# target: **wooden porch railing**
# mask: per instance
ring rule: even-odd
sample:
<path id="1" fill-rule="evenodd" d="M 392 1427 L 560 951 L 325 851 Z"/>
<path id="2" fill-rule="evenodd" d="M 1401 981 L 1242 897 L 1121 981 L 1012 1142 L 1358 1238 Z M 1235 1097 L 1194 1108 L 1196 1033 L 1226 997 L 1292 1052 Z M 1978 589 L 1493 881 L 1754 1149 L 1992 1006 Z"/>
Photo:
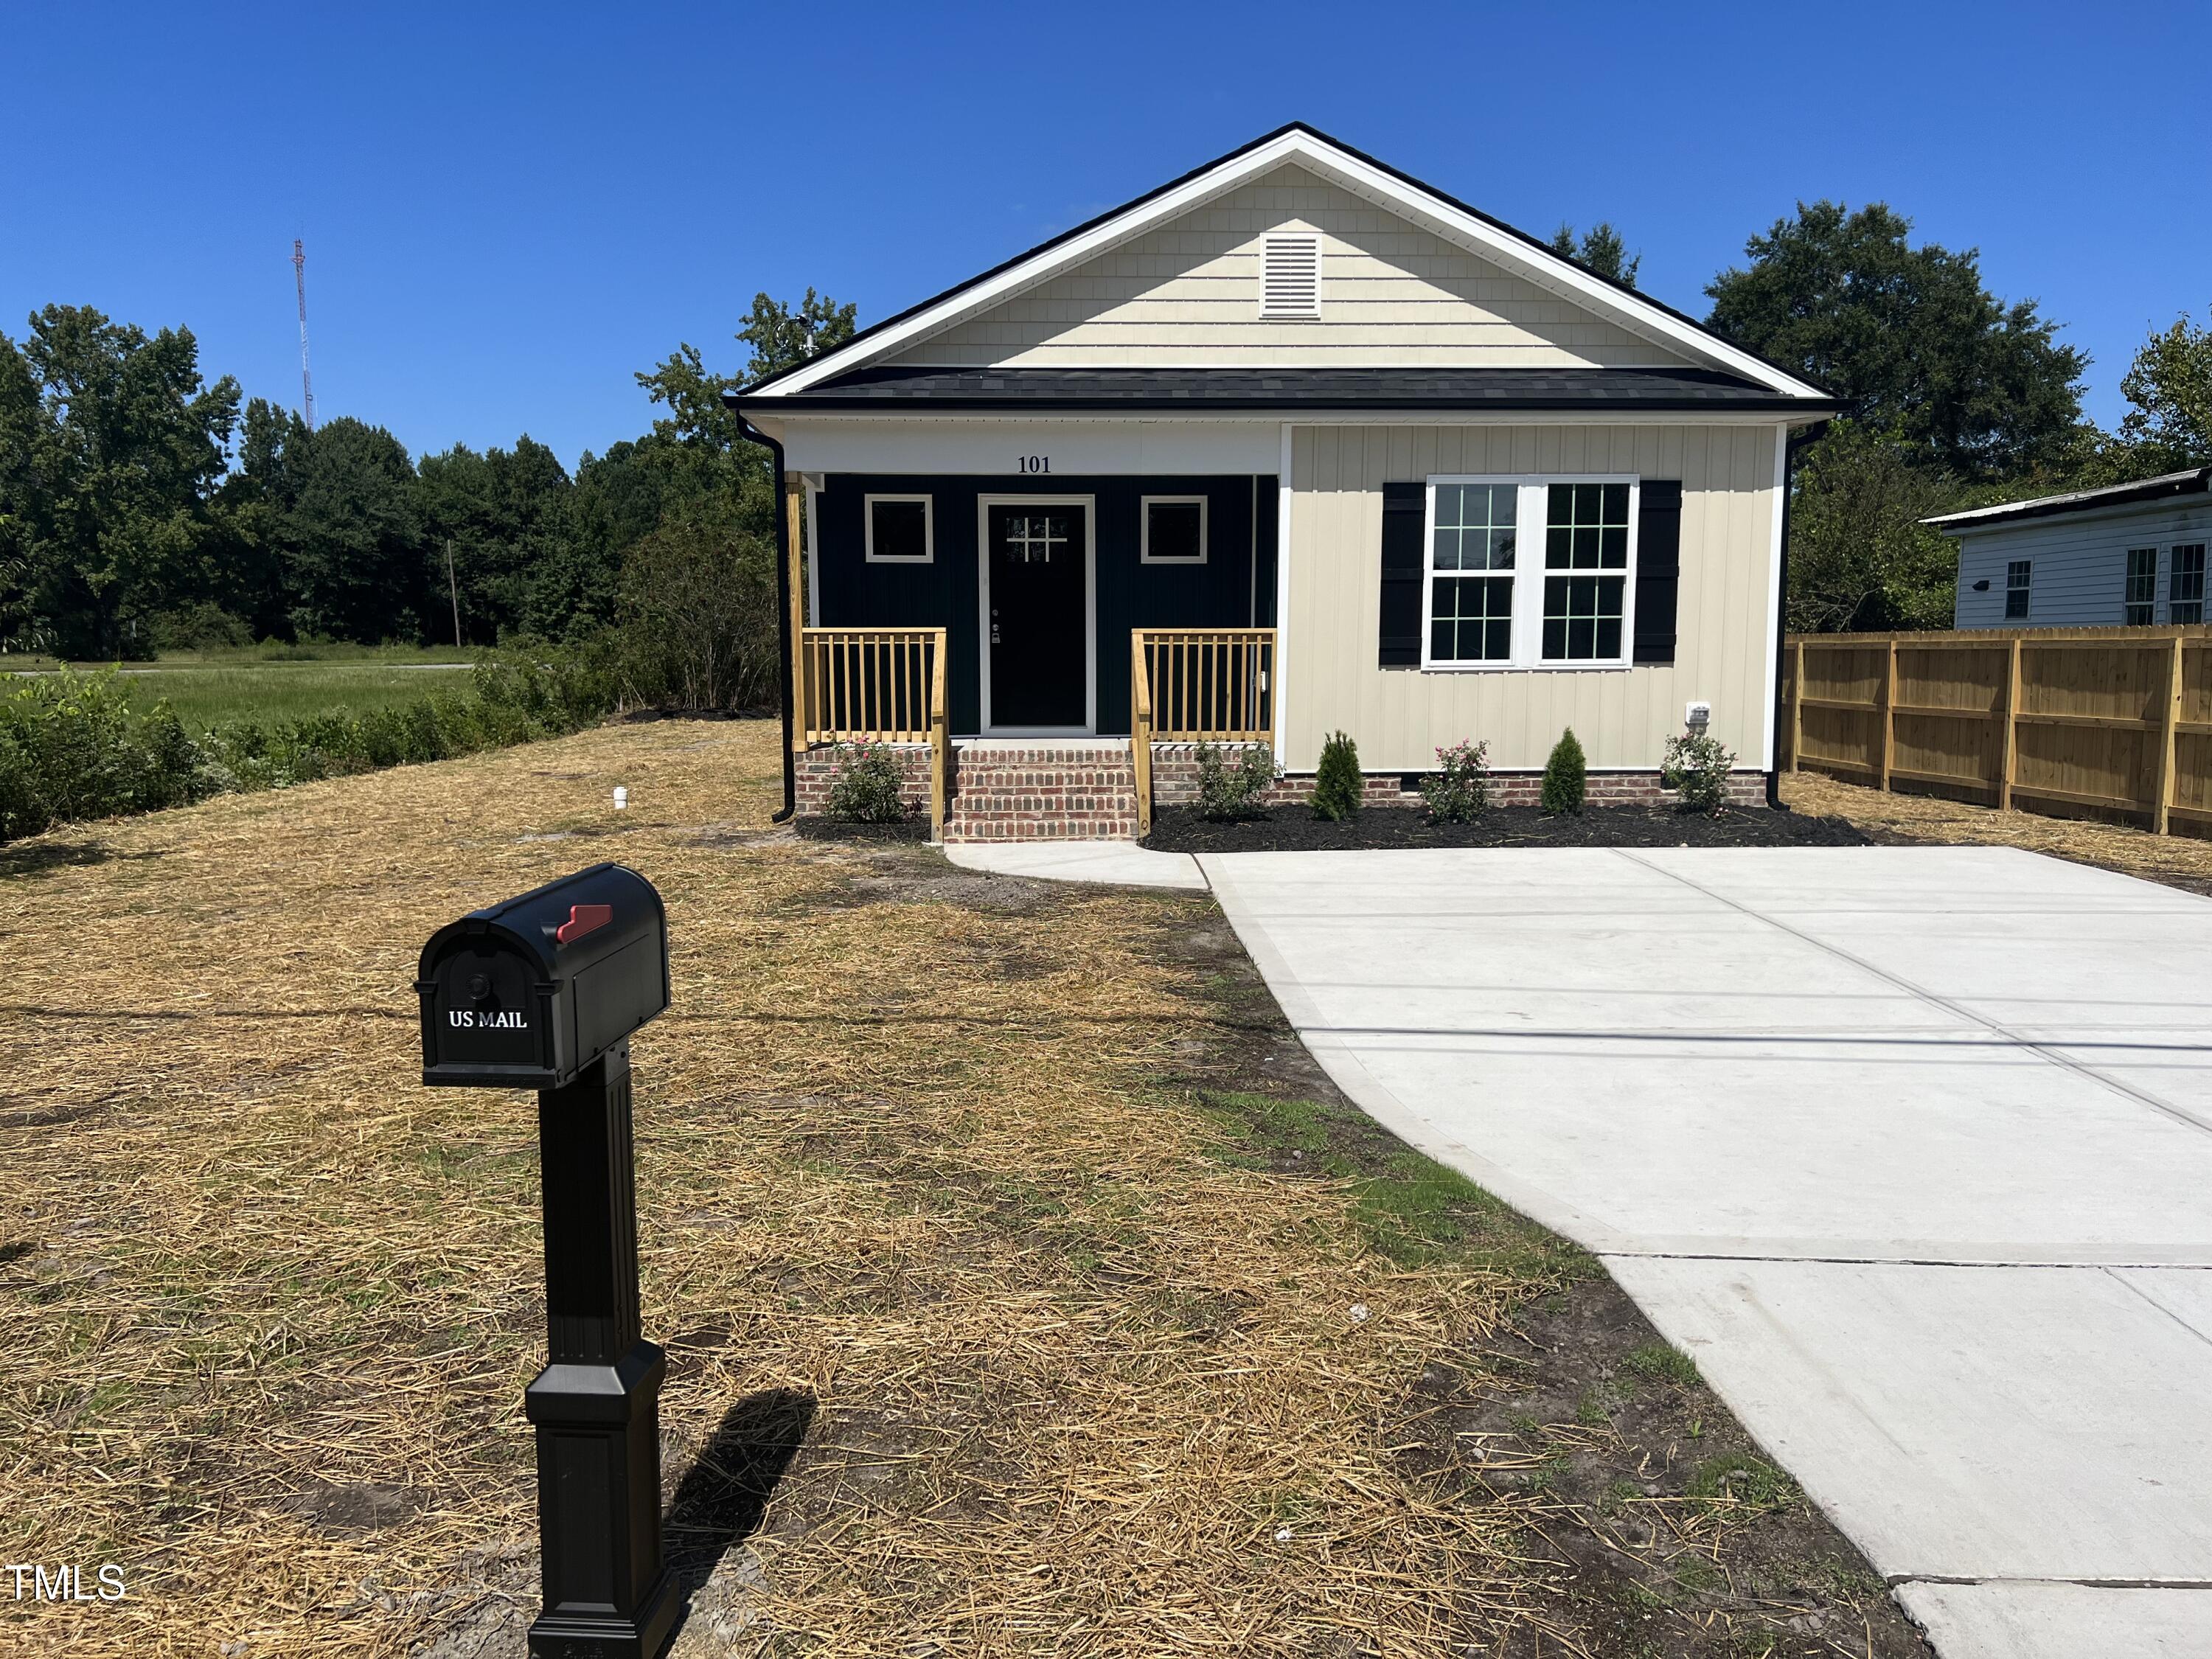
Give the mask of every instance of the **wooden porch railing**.
<path id="1" fill-rule="evenodd" d="M 804 744 L 846 742 L 926 743 L 931 746 L 931 820 L 933 833 L 941 837 L 948 790 L 951 750 L 946 692 L 945 629 L 939 628 L 803 629 L 799 657 L 798 739 Z"/>
<path id="2" fill-rule="evenodd" d="M 1132 756 L 1137 782 L 1139 834 L 1148 834 L 1152 821 L 1151 744 L 1154 741 L 1273 744 L 1273 734 L 1275 633 L 1271 628 L 1138 629 L 1132 632 Z"/>

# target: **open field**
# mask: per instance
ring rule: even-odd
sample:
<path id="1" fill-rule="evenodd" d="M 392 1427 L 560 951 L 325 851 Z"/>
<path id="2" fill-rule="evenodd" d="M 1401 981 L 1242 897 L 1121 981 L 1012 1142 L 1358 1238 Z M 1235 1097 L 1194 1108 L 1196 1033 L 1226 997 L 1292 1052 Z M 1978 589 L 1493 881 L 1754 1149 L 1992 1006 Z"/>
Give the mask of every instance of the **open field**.
<path id="1" fill-rule="evenodd" d="M 336 712 L 355 714 L 404 703 L 439 689 L 459 690 L 465 684 L 465 666 L 474 659 L 448 651 L 342 653 L 325 647 L 330 656 L 246 652 L 176 655 L 152 663 L 123 665 L 119 673 L 134 702 L 149 705 L 166 699 L 188 728 L 197 731 L 234 719 L 275 722 Z M 52 672 L 55 665 L 26 659 L 14 672 Z M 83 672 L 107 665 L 72 665 Z"/>
<path id="2" fill-rule="evenodd" d="M 1210 898 L 1060 887 L 957 872 L 925 848 L 802 842 L 769 826 L 778 759 L 768 725 L 663 721 L 58 832 L 1 850 L 0 1302 L 16 1338 L 0 1387 L 0 1560 L 120 1565 L 131 1595 L 115 1607 L 0 1602 L 0 1649 L 118 1655 L 515 1655 L 535 1601 L 533 1489 L 520 1396 L 543 1345 L 532 1103 L 526 1096 L 420 1089 L 411 981 L 419 943 L 451 915 L 604 857 L 639 867 L 669 900 L 677 1006 L 635 1042 L 646 1330 L 672 1349 L 662 1405 L 672 1559 L 696 1592 L 678 1655 L 1187 1655 L 1902 1654 L 1918 1650 L 1883 1589 L 1585 1257 L 1348 1112 L 1289 1033 Z"/>

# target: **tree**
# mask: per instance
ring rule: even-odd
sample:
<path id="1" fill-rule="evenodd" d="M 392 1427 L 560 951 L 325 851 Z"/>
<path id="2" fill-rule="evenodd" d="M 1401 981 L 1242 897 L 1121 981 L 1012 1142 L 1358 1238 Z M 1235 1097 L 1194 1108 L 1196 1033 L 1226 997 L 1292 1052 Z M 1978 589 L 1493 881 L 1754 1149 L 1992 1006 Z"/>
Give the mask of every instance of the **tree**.
<path id="1" fill-rule="evenodd" d="M 552 452 L 525 434 L 511 451 L 495 447 L 480 455 L 464 445 L 421 459 L 416 467 L 433 636 L 443 637 L 451 630 L 452 605 L 436 603 L 447 588 L 447 556 L 450 544 L 465 640 L 487 644 L 512 631 L 554 635 L 569 631 L 574 602 L 598 587 L 611 597 L 611 567 L 596 584 L 592 572 L 573 558 L 571 480 Z"/>
<path id="2" fill-rule="evenodd" d="M 763 292 L 757 293 L 748 321 L 736 336 L 753 349 L 745 374 L 750 381 L 794 366 L 845 343 L 854 332 L 856 306 L 849 303 L 842 306 L 809 287 L 796 313 Z"/>
<path id="3" fill-rule="evenodd" d="M 2063 464 L 2075 442 L 2086 355 L 2055 342 L 2056 325 L 2040 317 L 2033 301 L 2007 306 L 1982 286 L 1976 249 L 1955 253 L 1932 243 L 1910 246 L 1911 222 L 1879 202 L 1854 211 L 1826 200 L 1807 205 L 1746 243 L 1749 265 L 1722 271 L 1705 289 L 1714 304 L 1708 325 L 1728 338 L 1830 387 L 1853 421 L 1896 433 L 1917 464 L 1971 478 L 2001 477 Z"/>
<path id="4" fill-rule="evenodd" d="M 211 528 L 210 501 L 224 473 L 240 393 L 230 377 L 204 385 L 191 331 L 165 329 L 151 337 L 88 307 L 51 305 L 29 318 L 29 331 L 20 347 L 1 334 L 0 429 L 0 479 L 8 488 L 4 554 L 17 568 L 10 588 L 19 623 L 61 653 L 82 658 L 150 652 L 149 619 L 163 606 L 193 598 L 204 576 L 198 560 Z"/>
<path id="5" fill-rule="evenodd" d="M 1632 289 L 1640 264 L 1640 254 L 1628 255 L 1624 239 L 1609 222 L 1601 222 L 1583 235 L 1578 246 L 1573 227 L 1563 222 L 1548 245 L 1553 252 L 1578 262 L 1595 271 Z"/>
<path id="6" fill-rule="evenodd" d="M 422 637 L 428 597 L 415 474 L 404 448 L 386 429 L 342 416 L 312 431 L 296 426 L 287 436 L 283 469 L 291 496 L 280 531 L 292 629 L 299 634 L 367 642 Z"/>
<path id="7" fill-rule="evenodd" d="M 1907 448 L 1893 434 L 1841 420 L 1807 451 L 1797 469 L 1790 506 L 1787 623 L 1795 631 L 1815 632 L 1947 628 L 1954 619 L 1957 553 L 1947 538 L 1919 523 L 1924 518 L 1971 504 L 1972 495 L 1954 481 L 1911 463 Z"/>
<path id="8" fill-rule="evenodd" d="M 2196 327 L 2185 313 L 2163 331 L 2154 331 L 2137 353 L 2122 382 L 2122 391 L 2134 406 L 2122 420 L 2119 437 L 2139 455 L 2142 475 L 2212 464 L 2212 329 Z"/>

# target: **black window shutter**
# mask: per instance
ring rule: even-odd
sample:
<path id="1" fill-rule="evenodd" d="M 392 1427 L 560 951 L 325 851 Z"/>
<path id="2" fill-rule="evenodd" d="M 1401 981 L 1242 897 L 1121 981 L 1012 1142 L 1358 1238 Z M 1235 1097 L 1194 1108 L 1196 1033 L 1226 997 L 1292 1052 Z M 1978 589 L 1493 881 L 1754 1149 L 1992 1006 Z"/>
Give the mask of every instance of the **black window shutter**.
<path id="1" fill-rule="evenodd" d="M 1632 661 L 1638 665 L 1665 665 L 1675 661 L 1680 566 L 1681 482 L 1646 478 L 1641 481 L 1633 634 Z"/>
<path id="2" fill-rule="evenodd" d="M 1419 666 L 1422 657 L 1420 636 L 1426 487 L 1423 483 L 1384 483 L 1382 526 L 1378 663 L 1382 667 Z"/>

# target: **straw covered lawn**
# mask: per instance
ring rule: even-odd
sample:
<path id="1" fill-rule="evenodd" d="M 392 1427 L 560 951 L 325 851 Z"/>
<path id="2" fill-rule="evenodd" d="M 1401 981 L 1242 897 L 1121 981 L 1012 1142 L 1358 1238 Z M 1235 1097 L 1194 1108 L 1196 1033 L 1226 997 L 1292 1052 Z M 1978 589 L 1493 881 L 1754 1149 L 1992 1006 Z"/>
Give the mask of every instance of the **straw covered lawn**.
<path id="1" fill-rule="evenodd" d="M 671 720 L 61 832 L 0 852 L 0 1308 L 11 1337 L 0 1393 L 0 1561 L 119 1565 L 125 1601 L 63 1607 L 0 1598 L 0 1648 L 113 1655 L 514 1654 L 536 1603 L 533 1487 L 520 1395 L 543 1349 L 532 1100 L 522 1094 L 422 1089 L 411 980 L 420 942 L 450 916 L 606 857 L 637 866 L 669 901 L 677 1006 L 635 1043 L 646 1331 L 672 1351 L 662 1406 L 672 1557 L 696 1592 L 678 1654 L 1162 1656 L 1899 1652 L 1887 1598 L 1786 1483 L 1744 1448 L 1680 1357 L 1646 1344 L 1620 1364 L 1607 1314 L 1583 1382 L 1540 1398 L 1535 1372 L 1575 1350 L 1541 1334 L 1612 1291 L 1587 1259 L 1348 1120 L 1286 1035 L 1209 899 L 1057 888 L 962 875 L 927 849 L 799 842 L 767 823 L 778 789 L 771 727 Z"/>

